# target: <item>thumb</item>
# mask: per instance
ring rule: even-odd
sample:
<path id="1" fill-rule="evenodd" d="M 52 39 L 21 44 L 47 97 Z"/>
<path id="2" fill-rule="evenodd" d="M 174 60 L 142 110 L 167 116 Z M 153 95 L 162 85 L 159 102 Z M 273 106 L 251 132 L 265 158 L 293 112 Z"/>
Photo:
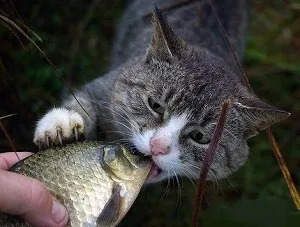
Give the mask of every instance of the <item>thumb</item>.
<path id="1" fill-rule="evenodd" d="M 10 172 L 0 170 L 0 202 L 1 200 L 0 208 L 0 212 L 23 216 L 25 220 L 29 223 L 34 226 L 61 227 L 66 225 L 68 220 L 68 216 L 66 208 L 60 204 L 53 198 L 44 185 L 40 182 L 34 179 L 25 176 Z"/>

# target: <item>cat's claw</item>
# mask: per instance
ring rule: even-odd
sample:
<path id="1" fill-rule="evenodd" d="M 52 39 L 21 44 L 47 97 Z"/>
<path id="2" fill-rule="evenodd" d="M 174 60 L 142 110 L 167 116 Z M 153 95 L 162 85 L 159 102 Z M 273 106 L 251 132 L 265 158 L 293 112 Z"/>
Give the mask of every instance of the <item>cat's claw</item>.
<path id="1" fill-rule="evenodd" d="M 45 115 L 38 123 L 35 132 L 33 141 L 39 148 L 45 146 L 50 147 L 50 143 L 52 146 L 53 144 L 58 145 L 58 144 L 63 145 L 63 141 L 66 140 L 75 139 L 77 142 L 79 138 L 84 132 L 84 123 L 83 119 L 80 114 L 74 111 L 63 108 L 54 108 Z"/>
<path id="2" fill-rule="evenodd" d="M 58 130 L 57 133 L 60 145 L 63 145 L 62 140 L 62 134 L 61 130 Z M 77 142 L 77 137 L 76 140 Z"/>
<path id="3" fill-rule="evenodd" d="M 77 127 L 74 127 L 74 132 L 76 141 L 78 141 L 78 132 Z"/>
<path id="4" fill-rule="evenodd" d="M 46 135 L 46 143 L 48 147 L 50 147 L 50 143 L 49 140 L 50 140 L 48 135 L 47 137 Z"/>

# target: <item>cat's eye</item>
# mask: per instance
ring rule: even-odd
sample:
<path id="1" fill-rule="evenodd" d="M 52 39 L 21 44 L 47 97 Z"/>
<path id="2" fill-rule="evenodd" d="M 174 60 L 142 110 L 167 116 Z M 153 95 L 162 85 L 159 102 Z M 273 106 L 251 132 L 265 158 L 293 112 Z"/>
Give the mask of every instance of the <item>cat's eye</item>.
<path id="1" fill-rule="evenodd" d="M 154 99 L 150 98 L 148 98 L 148 103 L 151 109 L 155 112 L 161 115 L 164 113 L 164 107 L 156 101 Z"/>
<path id="2" fill-rule="evenodd" d="M 193 140 L 195 142 L 199 144 L 205 144 L 209 143 L 209 140 L 205 140 L 204 137 L 204 136 L 201 132 L 197 130 L 194 130 L 192 131 L 188 134 L 189 138 Z"/>

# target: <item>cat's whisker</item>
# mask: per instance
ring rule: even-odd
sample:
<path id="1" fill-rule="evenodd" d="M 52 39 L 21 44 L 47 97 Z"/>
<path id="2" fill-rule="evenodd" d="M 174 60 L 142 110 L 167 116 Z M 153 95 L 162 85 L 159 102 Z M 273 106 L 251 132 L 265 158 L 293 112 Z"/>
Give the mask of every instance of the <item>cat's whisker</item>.
<path id="1" fill-rule="evenodd" d="M 99 124 L 104 123 L 114 123 L 119 124 L 126 128 L 130 131 L 132 130 L 132 129 L 123 123 L 118 121 L 112 120 L 105 120 L 107 121 L 99 122 Z"/>
<path id="2" fill-rule="evenodd" d="M 196 188 L 196 187 L 193 181 L 190 177 L 188 173 L 187 173 L 185 168 L 182 168 L 181 170 L 183 174 L 187 177 L 192 184 L 193 184 L 194 188 Z"/>
<path id="3" fill-rule="evenodd" d="M 199 166 L 189 162 L 187 162 L 189 167 L 189 168 L 193 168 L 201 171 L 202 169 L 202 167 L 199 167 Z M 196 178 L 200 177 L 198 176 L 200 175 L 196 175 Z"/>
<path id="4" fill-rule="evenodd" d="M 179 180 L 177 174 L 175 170 L 173 170 L 175 177 L 178 187 L 177 186 L 178 195 L 177 202 L 176 206 L 179 207 L 180 207 L 181 203 L 181 188 Z"/>
<path id="5" fill-rule="evenodd" d="M 229 130 L 225 127 L 224 126 L 223 130 L 228 133 L 231 137 L 236 138 L 236 136 Z M 212 125 L 217 125 L 217 122 L 211 122 Z"/>
<path id="6" fill-rule="evenodd" d="M 98 126 L 99 125 L 107 123 L 113 123 L 120 124 L 126 128 L 130 131 L 132 131 L 132 129 L 123 123 L 118 121 L 106 118 L 98 118 L 102 121 L 98 122 Z M 133 125 L 131 124 L 129 125 L 133 127 Z M 133 133 L 132 134 L 133 136 Z"/>
<path id="7" fill-rule="evenodd" d="M 168 189 L 170 177 L 169 174 L 169 170 L 168 169 L 166 170 L 168 175 L 167 177 L 168 183 L 166 187 L 165 191 L 162 197 L 161 198 L 162 200 L 165 196 L 166 198 L 168 194 Z"/>
<path id="8" fill-rule="evenodd" d="M 210 176 L 214 179 L 213 180 L 214 185 L 212 185 L 218 188 L 216 189 L 220 188 L 220 190 L 222 190 L 214 173 L 212 170 L 209 170 L 209 174 L 208 172 L 209 176 Z M 191 170 L 191 169 L 191 167 L 198 169 L 201 171 L 201 168 L 191 163 L 187 163 L 190 165 L 187 165 L 183 166 L 189 169 L 192 171 L 189 172 L 194 175 L 196 179 L 200 176 L 198 175 Z M 210 183 L 209 181 L 205 182 L 209 185 Z"/>
<path id="9" fill-rule="evenodd" d="M 111 111 L 119 116 L 123 119 L 130 124 L 129 120 L 127 119 L 122 115 L 113 109 L 109 106 L 109 104 L 108 102 L 106 106 L 103 102 L 99 101 L 97 101 L 90 99 L 86 98 L 87 100 L 101 106 L 102 107 L 103 107 Z"/>
<path id="10" fill-rule="evenodd" d="M 188 166 L 195 168 L 200 169 L 203 167 L 201 166 L 200 168 L 199 163 L 194 164 L 194 163 L 187 161 L 185 162 L 189 165 Z"/>
<path id="11" fill-rule="evenodd" d="M 99 132 L 99 136 L 101 139 L 101 134 L 108 134 L 105 136 L 110 135 L 117 135 L 118 137 L 122 136 L 123 137 L 131 137 L 131 135 L 125 132 L 111 131 L 101 131 L 103 132 Z M 122 138 L 115 138 L 115 141 L 120 139 Z M 127 139 L 128 142 L 130 142 L 130 139 Z"/>
<path id="12" fill-rule="evenodd" d="M 121 142 L 125 144 L 132 144 L 130 140 L 122 138 L 118 139 L 116 139 L 111 142 Z"/>
<path id="13" fill-rule="evenodd" d="M 134 129 L 135 129 L 138 133 L 139 129 L 135 124 L 131 123 L 134 122 L 134 116 L 129 116 L 123 109 L 122 112 L 128 119 L 131 119 L 131 121 L 127 120 L 128 124 Z M 133 115 L 133 113 L 129 114 L 132 115 Z"/>
<path id="14" fill-rule="evenodd" d="M 167 170 L 168 178 L 167 190 L 167 194 L 166 197 L 168 195 L 170 187 L 170 174 L 169 170 Z"/>
<path id="15" fill-rule="evenodd" d="M 135 118 L 134 117 L 135 114 L 131 111 L 129 111 L 127 110 L 126 112 L 124 108 L 120 108 L 122 107 L 120 106 L 115 105 L 114 107 L 115 113 L 117 113 L 121 114 L 121 118 L 122 116 L 124 120 L 126 120 L 130 123 L 128 120 L 129 119 Z M 122 114 L 123 114 L 125 115 L 123 116 Z M 123 107 L 125 107 L 124 105 Z"/>
<path id="16" fill-rule="evenodd" d="M 212 186 L 212 190 L 219 192 L 221 192 L 222 198 L 225 198 L 225 194 L 221 186 L 220 185 L 218 180 L 213 171 L 209 171 L 209 172 L 211 175 L 212 179 L 211 181 L 207 181 L 207 183 L 211 188 Z"/>
<path id="17" fill-rule="evenodd" d="M 136 115 L 140 114 L 138 111 L 137 113 L 132 110 L 128 111 L 124 111 L 126 110 L 120 107 L 121 106 L 116 106 L 117 109 L 115 109 L 121 112 L 119 113 L 123 113 L 127 118 L 132 120 L 134 119 Z M 127 120 L 130 125 L 137 131 L 139 131 L 139 129 L 137 127 Z"/>
<path id="18" fill-rule="evenodd" d="M 233 184 L 229 178 L 230 177 L 226 177 L 226 179 L 229 183 L 233 189 L 234 191 L 238 193 L 238 191 Z"/>
<path id="19" fill-rule="evenodd" d="M 112 130 L 108 131 L 106 130 L 102 132 L 107 133 L 118 133 L 126 135 L 131 137 L 134 135 L 132 133 L 128 132 L 121 131 L 117 130 Z"/>
<path id="20" fill-rule="evenodd" d="M 186 163 L 189 165 L 183 164 L 181 165 L 186 169 L 190 171 L 189 173 L 191 173 L 193 178 L 196 178 L 196 180 L 199 176 L 200 175 L 194 172 L 192 168 L 200 169 L 202 168 L 199 168 L 196 166 L 188 162 Z"/>
<path id="21" fill-rule="evenodd" d="M 168 193 L 169 177 L 169 171 L 166 173 L 168 173 L 168 177 L 167 180 L 168 178 L 168 183 L 166 187 L 165 191 L 162 197 L 160 198 L 162 199 L 167 197 Z"/>
<path id="22" fill-rule="evenodd" d="M 214 172 L 210 170 L 209 169 L 209 173 L 213 179 L 212 180 L 212 181 L 216 187 L 217 191 L 219 188 L 223 194 L 223 192 L 221 186 L 219 185 L 219 181 L 218 181 L 216 176 Z"/>
<path id="23" fill-rule="evenodd" d="M 97 83 L 97 85 L 101 86 L 107 94 L 111 94 L 113 97 L 114 95 L 114 93 L 101 83 Z M 109 96 L 110 95 L 108 95 L 108 96 Z"/>

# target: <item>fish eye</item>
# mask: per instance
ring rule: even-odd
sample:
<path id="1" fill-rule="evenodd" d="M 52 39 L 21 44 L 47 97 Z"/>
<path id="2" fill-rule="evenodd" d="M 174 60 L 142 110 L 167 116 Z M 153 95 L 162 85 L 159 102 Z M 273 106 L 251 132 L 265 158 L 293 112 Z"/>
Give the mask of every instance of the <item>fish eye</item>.
<path id="1" fill-rule="evenodd" d="M 148 103 L 151 109 L 155 112 L 161 115 L 164 113 L 164 107 L 152 98 L 149 97 L 148 99 Z"/>
<path id="2" fill-rule="evenodd" d="M 191 131 L 188 135 L 188 137 L 194 141 L 195 142 L 199 144 L 206 144 L 210 142 L 210 140 L 204 140 L 204 136 L 201 132 L 197 130 L 195 130 Z"/>

